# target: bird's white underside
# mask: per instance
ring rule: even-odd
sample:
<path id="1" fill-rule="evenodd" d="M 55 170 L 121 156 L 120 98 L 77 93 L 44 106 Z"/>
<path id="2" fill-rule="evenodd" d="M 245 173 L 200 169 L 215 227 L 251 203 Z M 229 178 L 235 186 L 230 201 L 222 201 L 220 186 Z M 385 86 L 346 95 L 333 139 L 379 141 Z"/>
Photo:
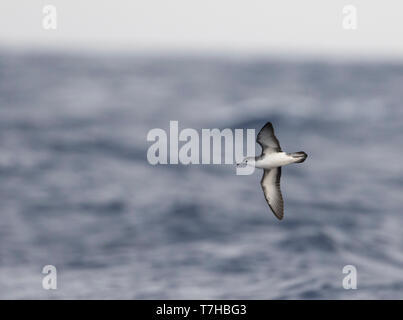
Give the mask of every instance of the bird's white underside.
<path id="1" fill-rule="evenodd" d="M 260 159 L 255 162 L 255 167 L 258 168 L 267 169 L 271 169 L 279 167 L 293 163 L 294 163 L 299 160 L 291 156 L 284 152 L 278 152 L 276 153 L 271 153 L 266 155 Z"/>

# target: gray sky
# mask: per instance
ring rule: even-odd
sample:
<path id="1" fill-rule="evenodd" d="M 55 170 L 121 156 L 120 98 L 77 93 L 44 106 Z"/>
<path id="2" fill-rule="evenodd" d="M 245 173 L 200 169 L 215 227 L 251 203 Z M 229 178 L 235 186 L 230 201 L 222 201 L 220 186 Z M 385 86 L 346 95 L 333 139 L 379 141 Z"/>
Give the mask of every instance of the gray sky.
<path id="1" fill-rule="evenodd" d="M 403 57 L 403 2 L 396 0 L 355 0 L 351 1 L 331 0 L 293 0 L 148 0 L 0 0 L 0 45 L 12 46 L 65 48 L 77 50 L 81 48 L 98 49 L 134 50 L 138 49 L 175 50 L 250 52 L 280 52 L 290 54 L 307 53 L 340 55 L 359 55 Z M 58 28 L 54 32 L 42 29 L 43 5 L 52 4 L 57 8 L 58 20 Z M 354 31 L 342 29 L 343 6 L 351 4 L 357 8 L 358 28 Z"/>

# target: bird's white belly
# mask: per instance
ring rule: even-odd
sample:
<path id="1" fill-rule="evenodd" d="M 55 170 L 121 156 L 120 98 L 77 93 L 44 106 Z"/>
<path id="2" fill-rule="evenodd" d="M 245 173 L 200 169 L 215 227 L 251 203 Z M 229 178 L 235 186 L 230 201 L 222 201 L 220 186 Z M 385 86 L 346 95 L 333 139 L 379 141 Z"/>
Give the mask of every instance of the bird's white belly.
<path id="1" fill-rule="evenodd" d="M 270 169 L 274 168 L 279 167 L 293 163 L 297 160 L 296 159 L 288 155 L 284 152 L 281 152 L 277 153 L 272 153 L 265 156 L 261 159 L 256 162 L 256 167 L 258 167 L 266 169 Z"/>

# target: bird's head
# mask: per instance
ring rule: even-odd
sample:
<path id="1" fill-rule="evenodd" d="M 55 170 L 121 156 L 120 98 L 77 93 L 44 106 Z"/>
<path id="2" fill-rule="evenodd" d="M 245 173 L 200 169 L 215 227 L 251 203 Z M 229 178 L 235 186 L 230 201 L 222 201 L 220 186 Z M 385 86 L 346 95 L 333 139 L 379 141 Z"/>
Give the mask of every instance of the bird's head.
<path id="1" fill-rule="evenodd" d="M 249 157 L 245 158 L 242 162 L 237 164 L 237 167 L 241 167 L 242 168 L 248 166 L 256 167 L 255 166 L 255 158 L 253 157 Z"/>

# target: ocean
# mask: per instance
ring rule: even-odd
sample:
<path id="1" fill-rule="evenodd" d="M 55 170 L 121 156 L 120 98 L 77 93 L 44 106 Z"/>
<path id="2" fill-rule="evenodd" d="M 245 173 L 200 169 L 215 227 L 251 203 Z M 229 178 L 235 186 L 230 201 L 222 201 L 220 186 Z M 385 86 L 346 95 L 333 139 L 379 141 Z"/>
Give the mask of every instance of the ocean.
<path id="1" fill-rule="evenodd" d="M 0 50 L 0 299 L 401 299 L 403 295 L 403 159 L 403 64 L 389 62 L 283 59 L 272 57 L 245 57 L 127 54 L 70 54 Z M 236 175 L 234 165 L 149 165 L 147 133 L 154 128 L 168 130 L 170 120 L 178 121 L 180 128 L 256 129 L 256 133 L 267 121 L 271 121 L 284 152 L 305 151 L 308 155 L 306 162 L 283 167 L 281 186 L 285 203 L 284 220 L 278 222 L 267 205 L 260 186 L 261 170 L 245 176 Z M 53 264 L 57 270 L 57 290 L 44 290 L 42 268 Z M 357 289 L 344 289 L 343 284 L 345 265 L 354 265 L 357 271 Z"/>

